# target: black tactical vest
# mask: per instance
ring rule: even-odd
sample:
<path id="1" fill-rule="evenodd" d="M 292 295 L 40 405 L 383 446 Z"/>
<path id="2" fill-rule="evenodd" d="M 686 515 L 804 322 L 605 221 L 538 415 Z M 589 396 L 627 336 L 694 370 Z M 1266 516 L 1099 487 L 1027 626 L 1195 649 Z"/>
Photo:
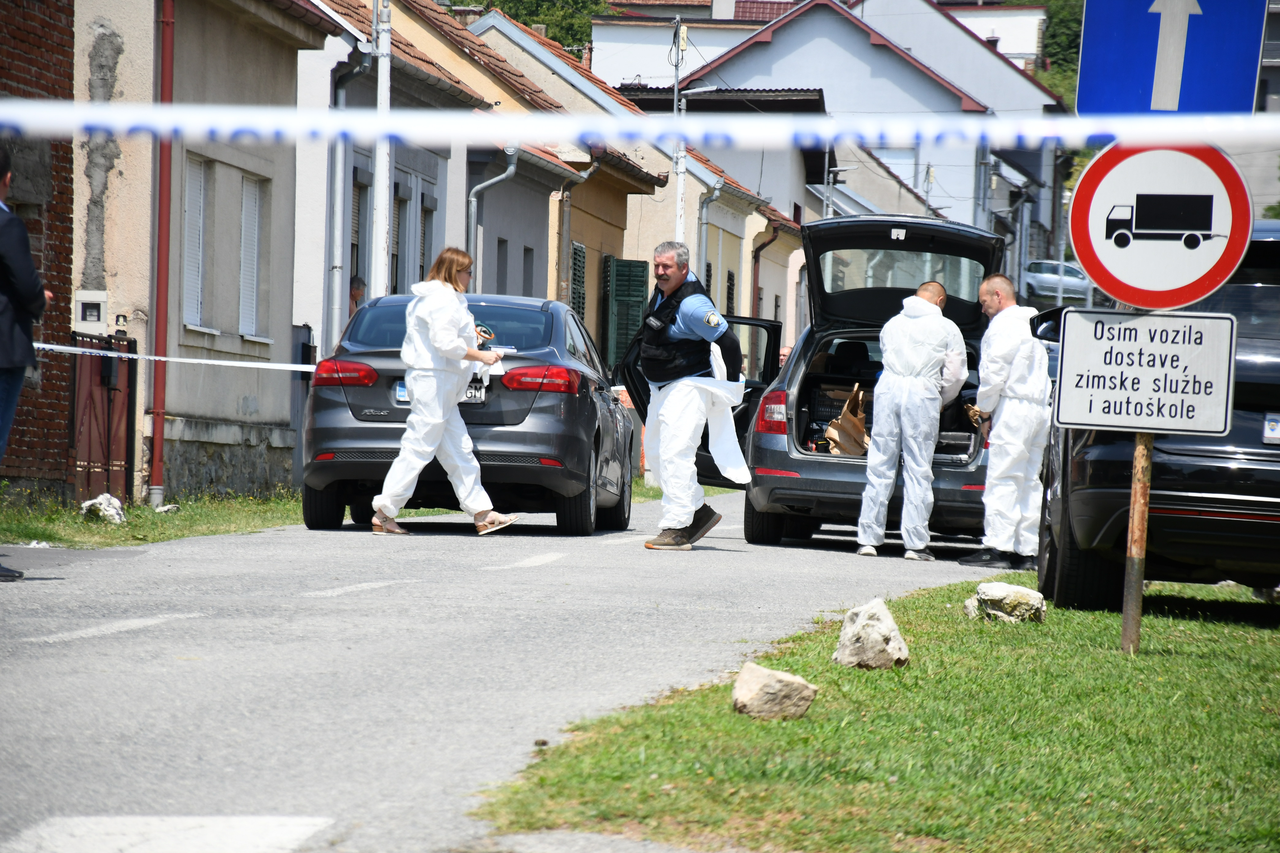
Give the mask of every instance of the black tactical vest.
<path id="1" fill-rule="evenodd" d="M 693 295 L 706 295 L 706 290 L 697 279 L 686 282 L 671 295 L 654 308 L 660 290 L 656 288 L 641 326 L 641 369 L 646 378 L 655 385 L 662 385 L 681 378 L 705 374 L 711 371 L 711 357 L 710 342 L 700 338 L 693 340 L 670 340 L 669 331 L 677 316 L 682 300 Z"/>

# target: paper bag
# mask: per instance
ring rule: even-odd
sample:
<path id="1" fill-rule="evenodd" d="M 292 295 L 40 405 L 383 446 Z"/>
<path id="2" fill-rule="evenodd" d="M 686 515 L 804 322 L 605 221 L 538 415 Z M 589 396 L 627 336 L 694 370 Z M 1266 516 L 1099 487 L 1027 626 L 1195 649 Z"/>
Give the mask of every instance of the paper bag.
<path id="1" fill-rule="evenodd" d="M 839 417 L 830 421 L 824 435 L 830 442 L 831 454 L 855 456 L 865 455 L 867 448 L 867 435 L 865 427 L 865 414 L 863 410 L 864 393 L 855 385 L 847 400 Z"/>

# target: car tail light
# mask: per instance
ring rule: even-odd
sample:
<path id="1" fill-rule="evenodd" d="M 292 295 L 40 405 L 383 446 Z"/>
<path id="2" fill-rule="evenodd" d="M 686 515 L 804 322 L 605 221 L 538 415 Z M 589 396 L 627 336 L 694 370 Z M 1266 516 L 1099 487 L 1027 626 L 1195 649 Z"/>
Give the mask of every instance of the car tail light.
<path id="1" fill-rule="evenodd" d="M 335 459 L 335 452 L 326 452 L 318 454 L 315 458 L 315 461 L 329 461 Z"/>
<path id="2" fill-rule="evenodd" d="M 544 466 L 563 468 L 563 463 L 554 458 L 544 457 L 539 460 L 540 464 Z"/>
<path id="3" fill-rule="evenodd" d="M 373 385 L 380 376 L 373 367 L 364 363 L 334 359 L 326 359 L 317 364 L 312 382 L 313 386 L 343 386 L 368 387 Z"/>
<path id="4" fill-rule="evenodd" d="M 786 434 L 786 403 L 787 395 L 784 389 L 767 393 L 763 398 L 759 407 L 755 427 L 756 433 L 773 434 Z"/>
<path id="5" fill-rule="evenodd" d="M 573 394 L 578 394 L 581 377 L 580 371 L 574 369 L 557 366 L 530 366 L 511 369 L 502 375 L 502 384 L 510 390 L 559 392 Z"/>
<path id="6" fill-rule="evenodd" d="M 985 490 L 985 485 L 979 484 L 968 484 L 960 486 L 962 490 L 983 491 Z"/>
<path id="7" fill-rule="evenodd" d="M 776 476 L 793 477 L 797 478 L 801 476 L 798 472 L 794 472 L 785 470 L 768 468 L 755 468 L 755 473 L 762 475 Z"/>

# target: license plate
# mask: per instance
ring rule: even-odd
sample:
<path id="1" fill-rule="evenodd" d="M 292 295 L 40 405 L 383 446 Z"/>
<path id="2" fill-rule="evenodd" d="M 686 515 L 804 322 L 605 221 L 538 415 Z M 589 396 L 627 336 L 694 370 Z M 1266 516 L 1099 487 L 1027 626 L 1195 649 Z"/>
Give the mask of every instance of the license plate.
<path id="1" fill-rule="evenodd" d="M 481 382 L 473 382 L 468 385 L 465 398 L 460 402 L 472 404 L 483 404 L 486 399 L 486 388 Z"/>
<path id="2" fill-rule="evenodd" d="M 395 403 L 402 405 L 410 405 L 410 400 L 405 381 L 399 381 L 395 383 L 394 391 Z"/>
<path id="3" fill-rule="evenodd" d="M 1263 431 L 1262 439 L 1264 444 L 1280 444 L 1280 414 L 1272 413 L 1267 413 L 1264 418 Z"/>

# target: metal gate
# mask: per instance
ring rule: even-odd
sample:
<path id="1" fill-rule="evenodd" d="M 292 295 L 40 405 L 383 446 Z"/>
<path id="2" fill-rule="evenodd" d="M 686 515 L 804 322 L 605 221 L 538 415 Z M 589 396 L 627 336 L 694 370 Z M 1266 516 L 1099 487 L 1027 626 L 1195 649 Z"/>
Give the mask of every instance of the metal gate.
<path id="1" fill-rule="evenodd" d="M 135 466 L 133 437 L 136 429 L 137 360 L 77 353 L 73 358 L 72 379 L 74 404 L 71 429 L 76 495 L 81 502 L 107 492 L 126 503 L 131 497 Z M 136 339 L 75 334 L 73 345 L 80 348 L 137 353 Z"/>

